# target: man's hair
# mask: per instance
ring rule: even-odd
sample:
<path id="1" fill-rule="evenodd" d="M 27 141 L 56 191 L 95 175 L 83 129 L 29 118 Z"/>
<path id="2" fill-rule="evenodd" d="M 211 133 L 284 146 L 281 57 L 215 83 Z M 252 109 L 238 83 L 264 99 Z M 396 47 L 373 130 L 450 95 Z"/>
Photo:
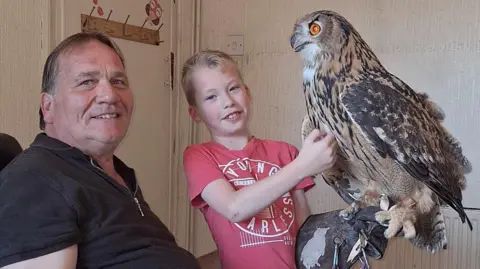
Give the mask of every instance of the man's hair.
<path id="1" fill-rule="evenodd" d="M 184 64 L 182 68 L 182 87 L 184 91 L 188 104 L 192 106 L 196 106 L 194 95 L 195 97 L 195 90 L 192 81 L 192 75 L 194 71 L 198 68 L 207 67 L 212 69 L 220 67 L 221 69 L 225 68 L 225 63 L 230 63 L 234 66 L 241 81 L 243 82 L 243 78 L 241 73 L 238 67 L 232 57 L 226 53 L 218 50 L 204 50 L 195 54 L 188 59 Z"/>
<path id="2" fill-rule="evenodd" d="M 57 77 L 59 72 L 59 58 L 69 53 L 74 49 L 86 44 L 91 41 L 97 41 L 111 48 L 119 57 L 124 67 L 125 67 L 125 61 L 122 53 L 120 49 L 114 41 L 109 36 L 102 33 L 90 32 L 86 33 L 76 33 L 63 40 L 49 55 L 44 66 L 43 72 L 41 93 L 45 92 L 54 95 L 56 92 Z M 45 122 L 41 108 L 40 107 L 39 112 L 40 119 L 39 126 L 42 131 L 45 127 Z"/>

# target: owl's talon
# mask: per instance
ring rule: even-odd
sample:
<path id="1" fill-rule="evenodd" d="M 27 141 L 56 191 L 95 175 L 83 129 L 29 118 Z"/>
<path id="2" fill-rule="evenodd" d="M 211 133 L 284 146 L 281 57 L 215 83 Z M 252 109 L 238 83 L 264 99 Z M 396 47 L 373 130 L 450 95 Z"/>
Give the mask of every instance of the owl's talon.
<path id="1" fill-rule="evenodd" d="M 389 226 L 390 220 L 391 219 L 390 212 L 388 211 L 380 211 L 375 214 L 376 221 L 380 224 L 384 226 Z"/>
<path id="2" fill-rule="evenodd" d="M 357 213 L 359 209 L 359 207 L 358 203 L 354 202 L 347 208 L 339 212 L 339 216 L 345 220 L 350 220 L 354 218 Z"/>
<path id="3" fill-rule="evenodd" d="M 389 208 L 389 201 L 388 197 L 384 194 L 383 193 L 380 197 L 379 205 L 382 210 L 387 211 Z"/>
<path id="4" fill-rule="evenodd" d="M 388 239 L 395 237 L 398 233 L 403 231 L 404 237 L 408 239 L 414 238 L 416 235 L 416 231 L 414 225 L 415 220 L 415 215 L 412 209 L 399 206 L 395 205 L 387 211 L 380 211 L 375 214 L 376 221 L 382 225 L 388 227 L 384 232 L 384 236 Z"/>
<path id="5" fill-rule="evenodd" d="M 410 220 L 406 220 L 403 225 L 404 237 L 408 239 L 411 239 L 415 237 L 416 235 L 416 231 L 412 221 Z"/>

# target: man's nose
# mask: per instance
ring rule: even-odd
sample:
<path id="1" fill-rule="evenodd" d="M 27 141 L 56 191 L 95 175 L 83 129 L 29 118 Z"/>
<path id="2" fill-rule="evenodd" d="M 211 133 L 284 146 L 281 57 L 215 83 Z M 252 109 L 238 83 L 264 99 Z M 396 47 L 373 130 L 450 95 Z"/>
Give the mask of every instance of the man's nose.
<path id="1" fill-rule="evenodd" d="M 97 102 L 115 103 L 115 102 L 119 101 L 118 91 L 109 81 L 105 81 L 100 83 L 97 87 Z"/>

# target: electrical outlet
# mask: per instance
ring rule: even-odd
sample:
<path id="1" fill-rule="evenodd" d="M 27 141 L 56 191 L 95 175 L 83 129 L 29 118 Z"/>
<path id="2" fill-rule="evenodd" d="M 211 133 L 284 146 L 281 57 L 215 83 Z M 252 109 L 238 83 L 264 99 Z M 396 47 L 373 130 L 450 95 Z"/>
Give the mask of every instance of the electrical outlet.
<path id="1" fill-rule="evenodd" d="M 227 44 L 226 51 L 227 53 L 232 56 L 240 56 L 244 54 L 244 46 L 243 42 L 244 36 L 242 35 L 228 35 L 226 39 L 226 46 Z"/>

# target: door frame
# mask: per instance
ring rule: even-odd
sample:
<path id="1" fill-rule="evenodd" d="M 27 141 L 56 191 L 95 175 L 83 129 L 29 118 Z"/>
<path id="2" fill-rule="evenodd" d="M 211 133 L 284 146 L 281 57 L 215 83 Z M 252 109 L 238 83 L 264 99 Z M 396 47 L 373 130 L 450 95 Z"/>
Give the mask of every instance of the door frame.
<path id="1" fill-rule="evenodd" d="M 194 243 L 194 211 L 191 206 L 189 201 L 186 180 L 183 165 L 183 152 L 187 146 L 197 142 L 197 127 L 191 118 L 188 112 L 188 105 L 181 86 L 181 71 L 183 63 L 192 55 L 198 51 L 200 46 L 200 12 L 201 0 L 175 0 L 173 5 L 176 11 L 175 17 L 175 28 L 172 29 L 175 52 L 175 70 L 173 90 L 176 99 L 173 114 L 176 121 L 173 153 L 172 176 L 171 193 L 172 193 L 170 205 L 171 212 L 170 221 L 171 219 L 170 227 L 176 239 L 178 244 L 193 253 Z"/>

